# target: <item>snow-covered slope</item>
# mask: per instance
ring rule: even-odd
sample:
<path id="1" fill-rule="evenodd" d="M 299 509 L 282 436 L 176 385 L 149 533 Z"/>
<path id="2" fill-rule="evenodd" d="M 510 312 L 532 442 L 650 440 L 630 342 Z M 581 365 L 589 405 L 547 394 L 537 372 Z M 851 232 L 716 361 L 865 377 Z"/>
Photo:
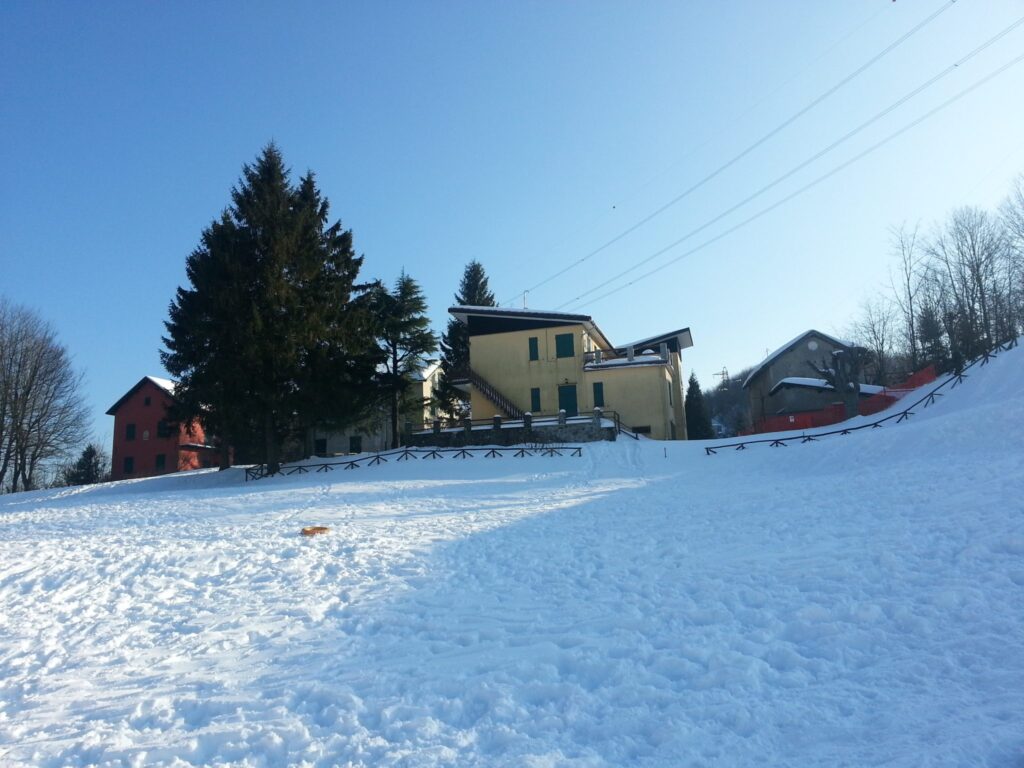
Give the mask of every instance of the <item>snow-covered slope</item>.
<path id="1" fill-rule="evenodd" d="M 0 497 L 0 765 L 150 765 L 867 766 L 1021 766 L 1024 755 L 1024 349 L 1005 353 L 907 423 L 805 445 L 704 455 L 702 443 L 623 442 L 586 446 L 582 457 L 422 460 L 336 473 L 243 482 L 239 472 L 199 473 L 96 487 Z M 330 525 L 328 536 L 304 540 L 297 532 L 304 525 Z"/>

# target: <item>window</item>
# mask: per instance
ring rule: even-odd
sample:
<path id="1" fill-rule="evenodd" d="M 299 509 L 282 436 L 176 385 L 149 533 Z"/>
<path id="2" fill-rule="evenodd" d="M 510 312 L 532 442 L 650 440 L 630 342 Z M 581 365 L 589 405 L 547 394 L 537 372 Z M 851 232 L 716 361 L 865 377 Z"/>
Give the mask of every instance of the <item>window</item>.
<path id="1" fill-rule="evenodd" d="M 604 407 L 605 405 L 603 387 L 603 382 L 593 382 L 593 401 L 594 407 Z"/>
<path id="2" fill-rule="evenodd" d="M 126 425 L 126 440 L 131 441 L 135 440 L 136 436 L 136 426 L 133 422 Z"/>
<path id="3" fill-rule="evenodd" d="M 358 435 L 354 435 L 349 437 L 349 453 L 362 453 L 362 436 Z"/>
<path id="4" fill-rule="evenodd" d="M 314 442 L 314 454 L 321 457 L 326 456 L 327 452 L 327 442 L 326 438 L 317 438 Z"/>
<path id="5" fill-rule="evenodd" d="M 123 473 L 127 475 L 129 474 L 133 474 L 134 470 L 134 457 L 125 457 L 123 461 Z"/>
<path id="6" fill-rule="evenodd" d="M 535 361 L 539 360 L 539 348 L 538 337 L 529 337 L 528 341 L 529 349 L 529 361 Z"/>
<path id="7" fill-rule="evenodd" d="M 556 358 L 574 357 L 574 337 L 572 333 L 566 334 L 556 334 L 555 338 L 556 344 Z"/>
<path id="8" fill-rule="evenodd" d="M 150 406 L 151 404 L 151 399 L 149 396 L 145 396 L 144 399 L 144 406 Z"/>
<path id="9" fill-rule="evenodd" d="M 160 420 L 157 425 L 157 438 L 168 438 L 172 436 L 172 431 L 171 424 L 165 420 Z"/>
<path id="10" fill-rule="evenodd" d="M 155 468 L 157 471 L 161 471 L 165 470 L 166 466 L 166 454 L 161 453 L 156 455 L 155 464 Z"/>
<path id="11" fill-rule="evenodd" d="M 531 406 L 531 412 L 537 413 L 541 411 L 540 388 L 531 388 L 530 392 Z"/>
<path id="12" fill-rule="evenodd" d="M 149 430 L 144 430 L 142 434 L 142 440 L 144 441 L 148 441 L 150 436 L 150 434 Z"/>
<path id="13" fill-rule="evenodd" d="M 638 434 L 651 434 L 651 425 L 646 425 L 644 426 L 637 426 L 633 427 L 633 431 Z"/>
<path id="14" fill-rule="evenodd" d="M 673 396 L 672 391 L 673 387 L 671 381 L 667 382 L 668 391 L 668 395 L 669 405 L 672 406 L 673 404 Z"/>

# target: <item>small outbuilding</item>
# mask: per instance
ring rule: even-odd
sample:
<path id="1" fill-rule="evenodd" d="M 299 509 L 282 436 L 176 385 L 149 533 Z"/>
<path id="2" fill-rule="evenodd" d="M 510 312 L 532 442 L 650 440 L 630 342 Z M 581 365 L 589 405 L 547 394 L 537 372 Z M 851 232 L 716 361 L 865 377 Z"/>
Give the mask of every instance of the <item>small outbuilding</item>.
<path id="1" fill-rule="evenodd" d="M 827 368 L 831 363 L 832 353 L 839 350 L 851 351 L 854 345 L 813 329 L 805 332 L 778 348 L 752 369 L 742 385 L 748 393 L 752 423 L 756 431 L 768 418 L 780 415 L 820 410 L 842 400 L 826 381 L 812 376 L 814 371 L 810 364 Z"/>

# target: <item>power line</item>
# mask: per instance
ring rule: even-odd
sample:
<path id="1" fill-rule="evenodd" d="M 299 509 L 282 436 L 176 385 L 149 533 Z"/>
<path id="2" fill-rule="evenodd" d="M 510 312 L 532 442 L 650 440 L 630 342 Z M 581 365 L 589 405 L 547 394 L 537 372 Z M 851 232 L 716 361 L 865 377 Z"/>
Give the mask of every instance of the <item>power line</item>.
<path id="1" fill-rule="evenodd" d="M 994 44 L 1024 23 L 1024 16 L 1017 20 L 925 82 L 915 88 L 890 105 L 816 153 L 732 206 L 663 248 L 575 297 L 556 308 L 560 309 L 585 297 L 616 281 L 711 226 L 789 178 L 893 111 L 943 78 L 955 71 L 963 64 Z"/>
<path id="2" fill-rule="evenodd" d="M 590 305 L 629 287 L 647 278 L 689 256 L 713 244 L 765 215 L 807 191 L 925 121 L 976 89 L 1004 72 L 1024 60 L 1024 53 L 987 75 L 920 117 L 848 160 L 771 205 L 763 209 L 712 238 L 624 284 L 594 298 L 585 303 Z"/>
<path id="3" fill-rule="evenodd" d="M 946 3 L 884 49 L 816 98 L 718 168 L 695 183 L 678 195 L 609 240 L 569 265 L 525 290 L 534 291 L 591 258 L 635 231 L 716 177 L 755 150 L 861 74 L 874 64 L 887 55 L 954 5 L 958 0 L 948 0 Z M 522 294 L 522 292 L 504 303 L 509 304 Z"/>

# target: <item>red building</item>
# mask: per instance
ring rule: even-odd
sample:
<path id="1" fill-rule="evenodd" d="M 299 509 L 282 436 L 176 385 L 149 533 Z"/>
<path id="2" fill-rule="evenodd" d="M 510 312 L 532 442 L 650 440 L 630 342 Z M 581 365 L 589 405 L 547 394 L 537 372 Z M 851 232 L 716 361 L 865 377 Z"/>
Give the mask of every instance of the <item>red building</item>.
<path id="1" fill-rule="evenodd" d="M 174 383 L 168 380 L 146 375 L 108 410 L 106 414 L 114 416 L 114 434 L 112 452 L 112 480 L 149 477 L 178 471 L 217 466 L 216 450 L 205 443 L 205 436 L 202 428 L 197 422 L 191 426 L 174 423 L 167 418 L 167 409 L 174 401 Z"/>

